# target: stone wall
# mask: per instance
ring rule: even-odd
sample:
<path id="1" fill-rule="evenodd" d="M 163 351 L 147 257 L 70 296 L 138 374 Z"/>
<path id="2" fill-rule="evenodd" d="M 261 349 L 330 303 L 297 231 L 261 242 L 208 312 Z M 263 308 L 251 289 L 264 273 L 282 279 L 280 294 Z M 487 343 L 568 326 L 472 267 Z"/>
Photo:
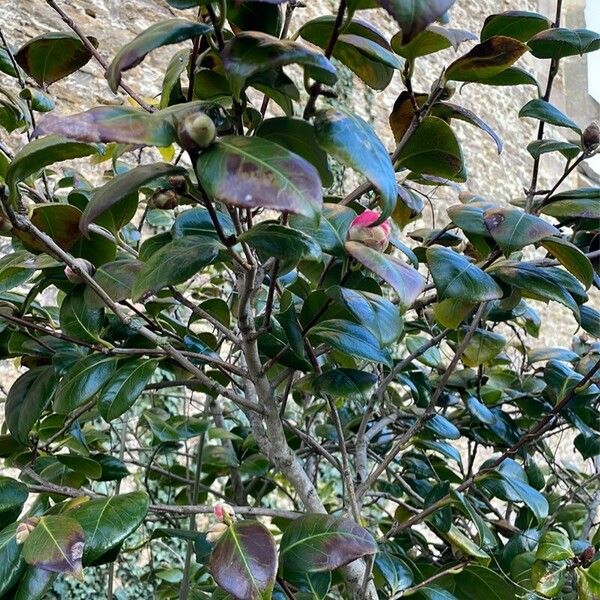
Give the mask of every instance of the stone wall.
<path id="1" fill-rule="evenodd" d="M 494 144 L 484 133 L 469 126 L 458 124 L 456 128 L 463 145 L 470 177 L 468 187 L 470 191 L 506 202 L 521 195 L 525 187 L 529 185 L 532 161 L 526 150 L 526 144 L 535 137 L 537 122 L 517 119 L 518 109 L 534 96 L 536 90 L 530 86 L 495 88 L 477 85 L 466 85 L 457 94 L 456 101 L 474 110 L 501 135 L 505 143 L 504 153 L 498 157 Z M 99 52 L 109 60 L 120 46 L 153 23 L 182 12 L 173 10 L 162 0 L 61 0 L 60 4 L 85 32 L 100 40 Z M 7 38 L 16 47 L 33 36 L 47 31 L 65 29 L 65 25 L 43 0 L 0 0 L 0 23 Z M 58 112 L 69 113 L 88 108 L 93 105 L 125 102 L 125 98 L 111 93 L 103 79 L 101 66 L 92 61 L 80 72 L 52 86 L 58 102 Z M 393 142 L 387 119 L 396 97 L 403 87 L 397 74 L 391 86 L 383 92 L 372 92 L 355 79 L 346 78 L 340 92 L 354 104 L 357 111 L 370 121 L 390 148 Z M 513 9 L 540 10 L 552 18 L 555 0 L 458 0 L 452 11 L 452 26 L 479 32 L 486 15 Z M 584 61 L 569 60 L 566 72 L 558 79 L 553 100 L 584 127 L 599 107 L 587 96 Z M 161 70 L 174 51 L 172 47 L 153 53 L 139 68 L 126 74 L 126 80 L 145 96 L 152 97 L 159 93 L 162 76 Z M 567 343 L 577 327 L 573 317 L 558 304 L 540 307 L 547 319 L 539 343 Z M 427 91 L 444 63 L 452 59 L 454 50 L 447 51 L 421 60 L 416 73 L 416 88 Z M 333 11 L 337 4 L 336 0 L 308 0 L 306 8 L 297 10 L 292 28 L 309 17 Z M 445 209 L 457 201 L 455 192 L 440 188 L 432 196 L 433 212 L 438 222 L 445 218 Z M 363 11 L 360 16 L 371 21 L 390 37 L 397 31 L 396 25 L 384 11 Z M 562 169 L 561 160 L 544 157 L 539 184 L 544 187 L 557 178 Z M 568 25 L 581 26 L 585 0 L 569 0 L 564 3 Z M 526 55 L 521 61 L 523 66 L 536 74 L 543 86 L 548 63 Z M 563 132 L 549 128 L 551 134 L 560 136 Z M 565 185 L 575 185 L 578 181 L 570 181 Z"/>

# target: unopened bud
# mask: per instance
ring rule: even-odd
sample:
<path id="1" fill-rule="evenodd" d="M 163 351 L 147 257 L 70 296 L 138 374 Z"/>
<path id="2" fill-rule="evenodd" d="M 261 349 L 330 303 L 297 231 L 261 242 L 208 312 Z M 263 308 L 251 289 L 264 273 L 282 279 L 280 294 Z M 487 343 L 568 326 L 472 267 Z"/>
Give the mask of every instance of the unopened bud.
<path id="1" fill-rule="evenodd" d="M 227 523 L 236 520 L 235 513 L 234 509 L 228 504 L 224 503 L 217 503 L 214 507 L 214 513 L 215 517 L 219 522 L 223 523 Z"/>
<path id="2" fill-rule="evenodd" d="M 206 535 L 206 540 L 210 543 L 215 543 L 228 528 L 228 526 L 224 523 L 219 522 L 212 525 Z"/>
<path id="3" fill-rule="evenodd" d="M 196 113 L 185 116 L 178 124 L 177 133 L 179 144 L 186 150 L 196 150 L 205 148 L 212 144 L 216 136 L 216 128 L 212 120 L 205 113 Z"/>
<path id="4" fill-rule="evenodd" d="M 148 201 L 148 206 L 151 208 L 163 209 L 167 210 L 175 208 L 178 204 L 179 196 L 173 189 L 160 189 L 155 191 Z"/>
<path id="5" fill-rule="evenodd" d="M 585 150 L 591 150 L 597 147 L 600 143 L 600 127 L 598 123 L 594 121 L 584 130 L 582 139 Z"/>
<path id="6" fill-rule="evenodd" d="M 84 281 L 83 280 L 78 271 L 78 270 L 86 273 L 91 276 L 95 273 L 95 268 L 93 264 L 87 260 L 82 258 L 78 258 L 74 260 L 74 269 L 69 266 L 65 266 L 64 273 L 69 282 L 76 284 L 81 283 Z"/>
<path id="7" fill-rule="evenodd" d="M 594 546 L 588 546 L 579 556 L 582 566 L 586 567 L 593 561 L 596 551 Z"/>
<path id="8" fill-rule="evenodd" d="M 187 181 L 186 177 L 180 175 L 176 175 L 168 178 L 169 185 L 173 188 L 172 189 L 180 195 L 187 193 L 188 189 Z"/>
<path id="9" fill-rule="evenodd" d="M 39 518 L 33 517 L 21 523 L 17 526 L 15 539 L 17 544 L 23 544 L 29 535 L 37 525 L 39 521 Z"/>
<path id="10" fill-rule="evenodd" d="M 348 240 L 353 241 L 358 241 L 373 249 L 383 252 L 388 246 L 391 233 L 391 224 L 389 218 L 378 225 L 372 226 L 381 216 L 379 212 L 372 210 L 365 210 L 353 220 L 348 231 Z"/>

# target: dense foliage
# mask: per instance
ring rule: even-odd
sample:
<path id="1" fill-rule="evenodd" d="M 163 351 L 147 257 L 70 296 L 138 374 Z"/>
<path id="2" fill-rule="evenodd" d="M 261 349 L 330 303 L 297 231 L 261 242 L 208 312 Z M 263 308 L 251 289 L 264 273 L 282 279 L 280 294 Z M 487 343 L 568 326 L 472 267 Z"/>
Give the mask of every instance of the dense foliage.
<path id="1" fill-rule="evenodd" d="M 0 145 L 1 225 L 7 251 L 0 259 L 0 357 L 17 362 L 21 375 L 6 392 L 0 451 L 6 476 L 0 476 L 0 598 L 42 599 L 56 580 L 135 558 L 156 598 L 232 599 L 417 598 L 426 600 L 599 599 L 600 595 L 600 535 L 593 523 L 599 477 L 555 460 L 556 435 L 584 461 L 600 455 L 599 387 L 600 313 L 589 304 L 588 288 L 599 286 L 600 188 L 558 190 L 571 172 L 599 149 L 600 133 L 596 124 L 583 130 L 549 101 L 562 58 L 600 49 L 600 34 L 566 28 L 544 15 L 515 11 L 489 16 L 478 35 L 450 27 L 447 14 L 455 0 L 341 0 L 337 14 L 306 20 L 298 0 L 167 0 L 179 17 L 158 23 L 123 45 L 109 65 L 58 2 L 47 0 L 66 30 L 43 34 L 16 48 L 1 35 L 0 124 L 20 145 Z M 474 126 L 502 151 L 502 140 L 478 115 L 456 103 L 455 87 L 461 85 L 529 86 L 532 98 L 518 116 L 539 121 L 539 137 L 525 142 L 534 164 L 522 199 L 487 198 L 485 181 L 471 182 L 479 196 L 463 191 L 438 228 L 416 227 L 432 190 L 468 181 L 461 147 L 452 127 L 455 119 Z M 378 91 L 400 77 L 404 86 L 389 117 L 396 147 L 387 149 L 371 126 L 336 97 L 336 82 L 343 69 Z M 52 98 L 52 86 L 90 61 L 101 64 L 112 92 L 125 91 L 128 102 L 64 116 Z M 572 312 L 573 348 L 543 347 L 534 341 L 540 329 L 539 302 L 560 303 Z M 150 52 L 179 43 L 164 74 L 160 97 L 153 99 L 136 86 L 134 69 Z M 421 57 L 453 47 L 456 53 L 427 92 L 413 86 L 413 73 L 431 64 Z M 538 189 L 538 171 L 546 153 L 562 154 L 565 166 L 550 189 Z M 549 78 L 544 88 L 516 63 L 526 53 L 548 60 Z M 355 171 L 360 186 L 336 196 L 334 164 Z M 398 32 L 390 41 L 369 22 L 372 7 L 397 22 Z M 113 566 L 106 568 L 108 597 L 120 584 Z M 546 124 L 564 129 L 568 141 L 548 137 Z"/>

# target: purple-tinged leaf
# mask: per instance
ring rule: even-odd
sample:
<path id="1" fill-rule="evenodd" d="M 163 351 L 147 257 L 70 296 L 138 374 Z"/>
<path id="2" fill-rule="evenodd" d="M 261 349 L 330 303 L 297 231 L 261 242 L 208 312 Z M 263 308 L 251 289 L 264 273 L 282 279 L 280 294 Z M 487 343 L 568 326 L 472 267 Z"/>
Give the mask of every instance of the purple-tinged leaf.
<path id="1" fill-rule="evenodd" d="M 210 571 L 217 584 L 224 590 L 239 600 L 258 600 L 267 596 L 272 591 L 277 571 L 277 556 L 275 542 L 272 535 L 263 525 L 256 521 L 242 521 L 231 524 L 218 540 L 212 552 L 210 560 Z"/>
<path id="2" fill-rule="evenodd" d="M 381 253 L 358 242 L 346 242 L 345 246 L 346 250 L 352 257 L 389 284 L 398 294 L 402 308 L 406 310 L 412 305 L 423 291 L 425 286 L 425 280 L 420 273 L 396 257 L 388 254 Z"/>
<path id="3" fill-rule="evenodd" d="M 149 145 L 163 147 L 169 146 L 175 139 L 175 131 L 171 123 L 157 114 L 150 114 L 131 107 L 119 106 L 102 106 L 69 116 L 49 115 L 40 123 L 34 132 L 34 136 L 45 135 L 51 133 L 59 134 L 67 138 L 84 142 L 97 142 L 101 143 L 112 142 L 139 145 Z"/>
<path id="4" fill-rule="evenodd" d="M 275 143 L 261 137 L 226 136 L 200 155 L 196 167 L 199 180 L 210 196 L 228 205 L 249 208 L 262 207 L 315 218 L 320 214 L 322 207 L 322 188 L 318 172 L 314 166 L 304 159 Z"/>
<path id="5" fill-rule="evenodd" d="M 167 45 L 179 43 L 189 39 L 198 37 L 212 31 L 212 27 L 204 23 L 194 22 L 183 19 L 171 19 L 152 26 L 139 35 L 133 40 L 120 49 L 107 69 L 106 76 L 112 91 L 116 92 L 119 86 L 123 72 L 133 68 L 142 62 L 147 54 L 157 48 Z"/>
<path id="6" fill-rule="evenodd" d="M 433 22 L 443 17 L 452 6 L 456 0 L 379 0 L 379 2 L 384 9 L 393 16 L 400 26 L 403 37 L 403 43 L 406 44 Z"/>
<path id="7" fill-rule="evenodd" d="M 375 554 L 377 550 L 377 545 L 372 535 L 356 523 L 348 519 L 338 518 L 323 514 L 308 514 L 295 520 L 285 529 L 280 545 L 280 573 L 283 578 L 298 572 L 316 572 L 331 571 L 365 556 Z"/>
<path id="8" fill-rule="evenodd" d="M 41 517 L 38 523 L 26 539 L 23 546 L 23 557 L 28 564 L 52 572 L 70 574 L 80 578 L 82 574 L 82 559 L 85 535 L 81 525 L 75 520 L 66 516 L 51 515 Z"/>
<path id="9" fill-rule="evenodd" d="M 79 225 L 82 232 L 86 233 L 90 224 L 114 205 L 127 196 L 138 191 L 140 187 L 158 178 L 176 175 L 181 175 L 185 173 L 185 169 L 166 163 L 155 163 L 137 167 L 115 177 L 94 192 L 81 217 Z"/>

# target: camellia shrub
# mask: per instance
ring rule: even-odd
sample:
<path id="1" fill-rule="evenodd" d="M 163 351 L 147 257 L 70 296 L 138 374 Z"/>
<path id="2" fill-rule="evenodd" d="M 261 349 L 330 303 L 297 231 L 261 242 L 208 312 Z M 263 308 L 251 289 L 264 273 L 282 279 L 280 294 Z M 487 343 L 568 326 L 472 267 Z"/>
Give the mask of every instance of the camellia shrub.
<path id="1" fill-rule="evenodd" d="M 23 600 L 43 599 L 56 583 L 101 569 L 107 585 L 86 597 L 117 594 L 130 559 L 141 569 L 147 597 L 193 599 L 417 598 L 423 600 L 600 599 L 600 536 L 595 519 L 599 484 L 583 463 L 600 454 L 599 382 L 600 314 L 589 302 L 588 288 L 598 287 L 600 188 L 569 189 L 568 176 L 600 147 L 597 124 L 583 130 L 549 101 L 562 58 L 600 49 L 600 34 L 561 27 L 560 2 L 556 16 L 514 11 L 488 16 L 478 33 L 453 29 L 447 15 L 454 0 L 341 0 L 337 13 L 306 20 L 301 1 L 167 0 L 177 17 L 157 23 L 123 45 L 109 64 L 59 3 L 47 0 L 64 30 L 42 34 L 16 49 L 2 33 L 0 125 L 13 134 L 0 150 L 0 193 L 5 254 L 0 259 L 0 355 L 18 366 L 20 375 L 6 391 L 0 445 L 0 598 Z M 534 168 L 519 199 L 487 198 L 485 181 L 468 182 L 461 147 L 452 128 L 457 119 L 477 129 L 502 151 L 502 140 L 476 113 L 461 106 L 456 86 L 526 86 L 532 95 L 518 115 L 539 122 L 537 140 L 525 140 Z M 127 102 L 66 115 L 52 98 L 53 85 L 90 62 L 100 64 L 112 92 L 125 91 Z M 381 91 L 398 77 L 404 85 L 389 117 L 394 147 L 336 96 L 342 71 Z M 539 347 L 540 302 L 563 304 L 572 314 L 573 347 Z M 173 52 L 156 99 L 135 84 L 135 67 L 154 51 Z M 422 214 L 432 191 L 442 186 L 463 190 L 433 230 Z M 454 47 L 430 90 L 419 89 L 412 76 L 431 65 L 424 56 Z M 548 152 L 565 162 L 549 189 L 540 189 L 537 173 Z M 516 62 L 527 53 L 548 62 L 549 76 L 543 86 Z M 398 25 L 391 41 L 371 25 L 372 8 Z M 357 186 L 340 194 L 340 165 L 356 174 Z M 559 441 L 573 459 L 567 466 L 554 457 Z M 546 124 L 563 128 L 569 141 L 549 137 Z"/>

